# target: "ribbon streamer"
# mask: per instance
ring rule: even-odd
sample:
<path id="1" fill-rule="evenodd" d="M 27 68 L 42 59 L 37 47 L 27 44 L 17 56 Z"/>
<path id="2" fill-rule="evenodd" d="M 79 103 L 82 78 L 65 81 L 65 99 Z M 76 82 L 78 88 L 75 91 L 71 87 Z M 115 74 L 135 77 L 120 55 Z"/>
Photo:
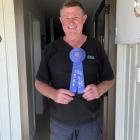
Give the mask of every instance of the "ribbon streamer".
<path id="1" fill-rule="evenodd" d="M 83 49 L 79 48 L 74 48 L 76 49 L 72 49 L 71 53 L 70 51 L 70 56 L 69 56 L 71 60 L 73 63 L 71 78 L 70 85 L 70 91 L 74 93 L 82 94 L 84 92 L 85 86 L 84 80 L 83 67 L 82 61 L 85 59 L 85 51 Z"/>

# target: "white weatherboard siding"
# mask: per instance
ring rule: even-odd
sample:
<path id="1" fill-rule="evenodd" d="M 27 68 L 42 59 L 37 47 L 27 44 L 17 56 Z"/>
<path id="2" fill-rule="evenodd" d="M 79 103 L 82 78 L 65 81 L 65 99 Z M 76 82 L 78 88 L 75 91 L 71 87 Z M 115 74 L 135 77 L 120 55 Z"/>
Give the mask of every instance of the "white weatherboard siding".
<path id="1" fill-rule="evenodd" d="M 132 44 L 139 43 L 140 41 L 140 18 L 137 18 L 134 13 L 134 4 L 135 0 L 115 0 L 117 1 L 116 6 L 117 7 L 116 10 L 117 10 L 116 13 L 116 43 L 119 44 L 129 44 L 127 43 Z M 139 0 L 138 1 L 140 2 Z"/>
<path id="2" fill-rule="evenodd" d="M 137 81 L 137 77 L 139 76 L 137 72 L 137 69 L 140 68 L 140 44 L 134 44 L 132 45 L 118 45 L 117 65 L 117 81 L 116 100 L 116 140 L 140 140 L 140 82 Z"/>
<path id="3" fill-rule="evenodd" d="M 7 77 L 6 56 L 5 38 L 4 31 L 4 24 L 3 17 L 4 19 L 3 10 L 3 5 L 2 0 L 0 0 L 0 19 L 3 19 L 1 20 L 0 21 L 0 34 L 2 38 L 2 41 L 0 43 L 0 139 L 3 140 L 5 139 L 5 135 L 7 140 L 10 140 L 10 134 L 11 136 L 10 129 L 10 123 L 9 110 L 8 89 Z M 4 128 L 6 129 L 3 129 Z"/>
<path id="4" fill-rule="evenodd" d="M 138 81 L 140 74 L 140 62 L 140 18 L 136 17 L 134 13 L 134 0 L 117 0 L 116 17 L 116 32 L 117 54 L 117 77 L 116 98 L 116 135 L 115 140 L 140 140 L 140 82 L 138 82 Z"/>
<path id="5" fill-rule="evenodd" d="M 17 55 L 16 41 L 15 22 L 14 7 L 13 0 L 0 0 L 0 34 L 2 37 L 2 41 L 0 44 L 0 140 L 21 140 L 21 127 L 20 112 L 19 87 L 18 74 Z"/>

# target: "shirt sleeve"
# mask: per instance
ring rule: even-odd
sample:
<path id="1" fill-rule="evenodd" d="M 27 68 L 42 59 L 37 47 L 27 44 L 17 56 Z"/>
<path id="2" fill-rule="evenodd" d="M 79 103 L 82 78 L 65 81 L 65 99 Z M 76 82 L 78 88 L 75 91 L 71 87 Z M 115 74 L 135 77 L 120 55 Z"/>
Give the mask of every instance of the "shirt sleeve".
<path id="1" fill-rule="evenodd" d="M 47 84 L 49 84 L 50 80 L 50 75 L 48 63 L 49 58 L 50 50 L 46 48 L 43 52 L 43 53 L 40 64 L 36 77 L 36 79 Z"/>
<path id="2" fill-rule="evenodd" d="M 113 80 L 114 78 L 114 74 L 110 63 L 107 55 L 103 47 L 99 41 L 97 42 L 98 46 L 97 44 L 98 50 L 98 55 L 100 63 L 101 64 L 100 69 L 99 76 L 100 82 L 108 80 Z"/>

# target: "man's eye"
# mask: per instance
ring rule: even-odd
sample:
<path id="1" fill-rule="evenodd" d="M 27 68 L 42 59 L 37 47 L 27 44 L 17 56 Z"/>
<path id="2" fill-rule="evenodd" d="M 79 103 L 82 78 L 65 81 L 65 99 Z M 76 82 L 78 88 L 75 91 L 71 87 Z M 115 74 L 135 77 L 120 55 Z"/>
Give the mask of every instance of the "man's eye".
<path id="1" fill-rule="evenodd" d="M 64 17 L 63 20 L 69 20 L 71 18 L 67 17 Z"/>
<path id="2" fill-rule="evenodd" d="M 78 17 L 63 17 L 63 20 L 79 20 L 81 18 L 77 16 Z"/>
<path id="3" fill-rule="evenodd" d="M 79 17 L 75 17 L 75 19 L 79 19 Z"/>

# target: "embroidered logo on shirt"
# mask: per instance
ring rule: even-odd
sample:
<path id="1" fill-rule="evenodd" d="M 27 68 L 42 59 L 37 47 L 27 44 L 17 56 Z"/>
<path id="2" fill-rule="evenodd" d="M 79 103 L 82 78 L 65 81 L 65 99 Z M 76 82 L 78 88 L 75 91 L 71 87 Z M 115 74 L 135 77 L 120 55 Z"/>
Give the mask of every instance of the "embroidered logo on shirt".
<path id="1" fill-rule="evenodd" d="M 95 60 L 94 59 L 96 58 L 92 55 L 87 55 L 87 59 Z"/>

